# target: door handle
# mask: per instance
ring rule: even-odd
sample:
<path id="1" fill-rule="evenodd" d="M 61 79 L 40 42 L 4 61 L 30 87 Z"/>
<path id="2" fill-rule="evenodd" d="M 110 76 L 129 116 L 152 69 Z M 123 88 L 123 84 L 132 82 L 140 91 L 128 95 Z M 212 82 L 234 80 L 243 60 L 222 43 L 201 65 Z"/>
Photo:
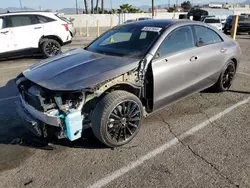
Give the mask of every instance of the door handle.
<path id="1" fill-rule="evenodd" d="M 2 34 L 6 34 L 10 31 L 3 31 L 5 32 L 0 32 Z"/>
<path id="2" fill-rule="evenodd" d="M 41 29 L 43 27 L 36 27 L 33 29 Z"/>
<path id="3" fill-rule="evenodd" d="M 195 61 L 199 58 L 196 56 L 194 56 L 190 58 L 190 61 Z"/>
<path id="4" fill-rule="evenodd" d="M 228 50 L 226 48 L 222 48 L 220 51 L 222 53 L 224 53 Z"/>

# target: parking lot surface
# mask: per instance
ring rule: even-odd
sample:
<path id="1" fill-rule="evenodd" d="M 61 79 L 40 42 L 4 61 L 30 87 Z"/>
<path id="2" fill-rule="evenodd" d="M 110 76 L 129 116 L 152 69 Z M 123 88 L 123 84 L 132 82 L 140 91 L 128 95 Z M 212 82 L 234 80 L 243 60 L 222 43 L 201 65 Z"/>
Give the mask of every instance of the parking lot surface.
<path id="1" fill-rule="evenodd" d="M 0 62 L 0 181 L 0 187 L 111 187 L 163 187 L 174 188 L 181 187 L 200 188 L 213 187 L 226 188 L 235 187 L 246 188 L 250 187 L 250 79 L 250 37 L 246 35 L 238 35 L 237 40 L 241 46 L 243 54 L 236 78 L 230 91 L 221 94 L 205 92 L 194 94 L 150 116 L 144 120 L 142 128 L 136 138 L 130 143 L 125 146 L 115 149 L 106 148 L 96 140 L 90 130 L 84 134 L 84 138 L 75 142 L 60 140 L 50 140 L 49 146 L 45 141 L 39 140 L 23 127 L 22 123 L 15 110 L 15 102 L 18 98 L 16 89 L 13 80 L 20 72 L 33 63 L 40 60 L 40 57 L 23 57 Z M 92 40 L 77 36 L 71 44 L 64 47 L 64 51 L 73 48 L 82 47 Z"/>

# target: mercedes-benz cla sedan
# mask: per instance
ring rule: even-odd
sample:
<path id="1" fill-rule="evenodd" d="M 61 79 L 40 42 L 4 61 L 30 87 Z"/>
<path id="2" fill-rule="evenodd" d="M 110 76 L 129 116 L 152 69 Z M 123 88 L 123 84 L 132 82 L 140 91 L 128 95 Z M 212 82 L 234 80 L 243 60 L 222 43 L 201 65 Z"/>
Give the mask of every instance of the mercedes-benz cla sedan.
<path id="1" fill-rule="evenodd" d="M 55 135 L 60 139 L 65 138 L 72 141 L 81 138 L 83 133 L 86 129 L 91 128 L 95 136 L 108 147 L 117 147 L 128 143 L 136 136 L 142 124 L 143 117 L 163 108 L 170 104 L 191 94 L 210 88 L 218 92 L 222 92 L 228 90 L 232 84 L 235 74 L 240 62 L 241 50 L 238 44 L 223 33 L 204 23 L 185 20 L 146 20 L 117 26 L 106 32 L 86 47 L 72 50 L 48 59 L 38 62 L 21 73 L 15 80 L 20 93 L 20 101 L 17 105 L 19 113 L 27 126 L 39 136 L 44 137 Z"/>

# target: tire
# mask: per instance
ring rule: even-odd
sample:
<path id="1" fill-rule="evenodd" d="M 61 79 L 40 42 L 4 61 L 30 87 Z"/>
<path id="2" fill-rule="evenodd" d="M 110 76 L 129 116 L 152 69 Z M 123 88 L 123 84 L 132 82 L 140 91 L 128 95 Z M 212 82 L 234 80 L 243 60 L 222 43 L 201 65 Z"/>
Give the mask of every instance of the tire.
<path id="1" fill-rule="evenodd" d="M 49 39 L 47 40 L 42 43 L 40 49 L 41 47 L 41 50 L 45 57 L 52 57 L 61 53 L 61 46 L 59 42 L 53 39 Z"/>
<path id="2" fill-rule="evenodd" d="M 138 133 L 141 126 L 143 113 L 143 107 L 141 102 L 139 98 L 129 92 L 117 90 L 110 93 L 105 96 L 100 100 L 95 109 L 92 115 L 91 121 L 92 123 L 92 130 L 94 134 L 101 142 L 107 146 L 112 148 L 121 146 L 126 144 L 130 142 Z"/>
<path id="3" fill-rule="evenodd" d="M 236 71 L 236 67 L 234 62 L 233 61 L 229 61 L 223 70 L 217 82 L 212 88 L 213 91 L 220 93 L 220 92 L 224 92 L 230 89 L 230 88 L 235 77 Z M 228 78 L 230 80 L 227 80 Z M 227 81 L 225 82 L 226 79 Z"/>

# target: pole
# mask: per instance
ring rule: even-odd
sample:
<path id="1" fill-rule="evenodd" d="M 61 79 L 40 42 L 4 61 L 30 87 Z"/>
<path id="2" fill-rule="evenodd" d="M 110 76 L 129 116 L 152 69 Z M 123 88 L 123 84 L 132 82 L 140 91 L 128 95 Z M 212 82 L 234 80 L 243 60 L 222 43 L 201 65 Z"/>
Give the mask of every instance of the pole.
<path id="1" fill-rule="evenodd" d="M 152 18 L 154 18 L 154 0 L 152 0 Z"/>
<path id="2" fill-rule="evenodd" d="M 110 0 L 110 4 L 111 10 L 113 9 L 112 4 L 112 0 Z"/>
<path id="3" fill-rule="evenodd" d="M 231 36 L 234 41 L 236 38 L 237 31 L 238 21 L 239 16 L 238 15 L 234 15 L 233 18 L 233 22 L 231 32 Z"/>
<path id="4" fill-rule="evenodd" d="M 80 20 L 80 33 L 79 33 L 81 37 L 82 35 L 82 20 Z"/>
<path id="5" fill-rule="evenodd" d="M 78 14 L 78 0 L 76 0 L 76 14 Z"/>
<path id="6" fill-rule="evenodd" d="M 99 24 L 99 20 L 97 20 L 97 37 L 101 36 L 100 35 L 100 29 Z"/>
<path id="7" fill-rule="evenodd" d="M 23 1 L 19 0 L 21 9 L 22 11 L 22 2 Z"/>
<path id="8" fill-rule="evenodd" d="M 110 15 L 110 29 L 112 29 L 113 25 L 113 17 L 114 16 Z"/>
<path id="9" fill-rule="evenodd" d="M 168 9 L 170 6 L 170 0 L 168 0 Z"/>
<path id="10" fill-rule="evenodd" d="M 88 20 L 86 20 L 86 36 L 89 36 L 89 31 L 88 24 Z"/>

